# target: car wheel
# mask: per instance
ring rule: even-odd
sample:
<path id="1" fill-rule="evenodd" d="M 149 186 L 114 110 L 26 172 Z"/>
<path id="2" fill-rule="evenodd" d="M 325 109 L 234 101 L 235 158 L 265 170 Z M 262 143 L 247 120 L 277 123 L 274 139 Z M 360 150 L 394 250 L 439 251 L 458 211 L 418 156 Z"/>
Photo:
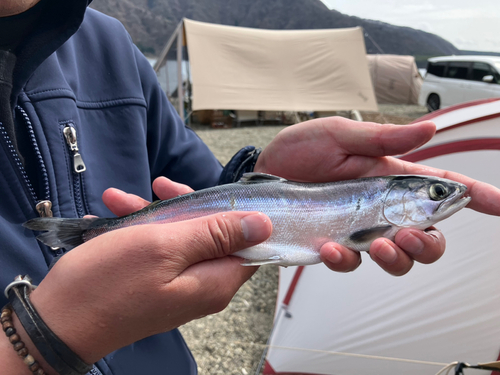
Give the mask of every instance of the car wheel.
<path id="1" fill-rule="evenodd" d="M 436 94 L 430 94 L 427 100 L 427 105 L 426 105 L 429 112 L 431 112 L 439 109 L 440 107 L 440 97 Z"/>

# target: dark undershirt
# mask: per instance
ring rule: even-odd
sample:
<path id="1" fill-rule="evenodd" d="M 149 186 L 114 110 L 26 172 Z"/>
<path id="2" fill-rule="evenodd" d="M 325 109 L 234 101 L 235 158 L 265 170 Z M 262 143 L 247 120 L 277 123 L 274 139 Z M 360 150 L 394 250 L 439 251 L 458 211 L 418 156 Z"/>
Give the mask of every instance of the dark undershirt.
<path id="1" fill-rule="evenodd" d="M 31 8 L 20 14 L 7 17 L 0 17 L 0 121 L 21 161 L 25 166 L 32 182 L 37 190 L 36 181 L 36 162 L 33 149 L 30 145 L 26 127 L 21 121 L 15 121 L 13 116 L 11 104 L 11 97 L 13 78 L 13 73 L 16 61 L 16 56 L 18 47 L 21 42 L 37 25 L 37 21 L 41 18 L 46 0 L 42 0 Z"/>
<path id="2" fill-rule="evenodd" d="M 36 21 L 39 19 L 43 12 L 45 0 L 42 0 L 31 8 L 20 14 L 7 17 L 0 17 L 0 49 L 10 51 L 16 53 L 16 48 L 20 42 L 27 34 L 31 32 L 36 25 Z"/>

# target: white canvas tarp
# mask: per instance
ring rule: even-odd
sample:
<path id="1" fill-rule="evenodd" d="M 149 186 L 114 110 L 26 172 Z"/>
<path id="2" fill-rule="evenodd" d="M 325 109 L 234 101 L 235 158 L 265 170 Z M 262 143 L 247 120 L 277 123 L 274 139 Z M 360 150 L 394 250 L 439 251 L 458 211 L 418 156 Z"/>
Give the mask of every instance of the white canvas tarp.
<path id="1" fill-rule="evenodd" d="M 500 279 L 498 269 L 500 265 L 500 218 L 465 209 L 436 225 L 447 237 L 447 250 L 440 260 L 430 265 L 416 264 L 407 275 L 395 278 L 387 274 L 364 254 L 364 262 L 357 271 L 347 274 L 335 273 L 320 265 L 297 268 L 280 269 L 277 322 L 270 344 L 265 374 L 287 374 L 292 373 L 346 375 L 357 374 L 416 375 L 435 374 L 446 364 L 457 361 L 473 364 L 491 362 L 500 357 Z M 500 100 L 486 100 L 438 111 L 425 117 L 438 125 L 438 131 L 432 141 L 403 158 L 430 166 L 458 172 L 500 187 L 500 175 L 496 167 L 500 162 Z M 490 372 L 466 369 L 467 374 L 481 374 Z"/>
<path id="2" fill-rule="evenodd" d="M 420 75 L 413 56 L 385 55 L 367 55 L 368 59 L 370 72 L 378 104 L 418 104 L 418 99 L 423 80 Z"/>
<path id="3" fill-rule="evenodd" d="M 368 68 L 362 28 L 314 30 L 267 30 L 217 25 L 184 19 L 184 24 L 193 84 L 192 110 L 213 109 L 298 111 L 364 110 L 377 111 L 377 105 Z"/>

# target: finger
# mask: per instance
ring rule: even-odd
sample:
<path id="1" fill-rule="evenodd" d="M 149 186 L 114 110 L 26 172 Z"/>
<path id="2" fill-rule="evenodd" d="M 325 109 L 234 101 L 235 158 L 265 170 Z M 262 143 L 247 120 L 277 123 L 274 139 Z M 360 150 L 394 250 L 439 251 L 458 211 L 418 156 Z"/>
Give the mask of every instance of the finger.
<path id="1" fill-rule="evenodd" d="M 187 221 L 169 224 L 168 231 L 164 234 L 169 237 L 163 242 L 168 243 L 169 256 L 178 259 L 181 264 L 188 266 L 206 260 L 220 258 L 255 245 L 266 240 L 272 234 L 272 224 L 267 216 L 258 212 L 228 212 L 199 218 Z M 186 239 L 189 239 L 189 246 L 186 246 Z"/>
<path id="2" fill-rule="evenodd" d="M 428 142 L 435 135 L 436 128 L 434 123 L 427 121 L 405 126 L 388 124 L 382 124 L 366 122 L 359 122 L 347 119 L 335 117 L 321 119 L 324 128 L 335 142 L 337 146 L 342 148 L 347 155 L 362 155 L 376 157 L 391 155 L 399 155 L 410 151 Z"/>
<path id="3" fill-rule="evenodd" d="M 401 167 L 397 159 L 386 156 L 403 154 L 416 148 L 430 140 L 435 132 L 435 125 L 431 122 L 424 122 L 406 126 L 357 122 L 339 117 L 333 117 L 313 120 L 287 128 L 280 132 L 270 145 L 263 150 L 256 163 L 255 171 L 279 175 L 285 178 L 296 181 L 323 182 L 349 179 L 375 175 L 374 170 L 390 169 L 396 167 Z M 292 168 L 289 160 L 294 160 Z"/>
<path id="4" fill-rule="evenodd" d="M 372 163 L 372 169 L 362 177 L 366 177 L 393 174 L 413 174 L 433 176 L 449 179 L 466 185 L 468 189 L 468 194 L 472 199 L 467 207 L 486 214 L 500 216 L 500 189 L 484 182 L 478 181 L 458 173 L 439 169 L 404 161 L 399 159 L 389 157 L 378 161 L 377 165 Z"/>
<path id="5" fill-rule="evenodd" d="M 193 192 L 193 189 L 186 185 L 175 182 L 165 177 L 158 177 L 153 183 L 152 185 L 154 193 L 161 199 L 164 200 L 173 198 L 177 196 L 182 195 Z"/>
<path id="6" fill-rule="evenodd" d="M 413 259 L 394 243 L 384 238 L 379 238 L 371 244 L 369 253 L 371 258 L 383 269 L 387 272 L 395 276 L 400 276 L 405 274 L 413 267 Z"/>
<path id="7" fill-rule="evenodd" d="M 320 250 L 320 255 L 321 259 L 326 266 L 332 270 L 338 272 L 349 272 L 353 271 L 358 268 L 361 263 L 361 257 L 359 253 L 350 250 L 338 244 L 334 243 L 327 243 L 322 246 Z"/>
<path id="8" fill-rule="evenodd" d="M 109 188 L 102 194 L 102 199 L 107 208 L 117 216 L 123 216 L 137 211 L 145 207 L 150 204 L 150 202 L 136 195 L 132 194 L 128 194 L 118 189 L 114 188 Z"/>
<path id="9" fill-rule="evenodd" d="M 419 263 L 429 264 L 436 261 L 444 254 L 446 243 L 444 236 L 440 231 L 434 228 L 430 228 L 429 230 L 423 231 L 412 229 L 402 229 L 396 234 L 395 243 L 412 258 Z"/>
<path id="10" fill-rule="evenodd" d="M 236 257 L 228 257 L 200 262 L 189 267 L 168 285 L 170 291 L 169 298 L 169 304 L 178 292 L 178 299 L 192 298 L 192 300 L 197 301 L 198 306 L 203 306 L 204 311 L 196 311 L 197 316 L 193 316 L 192 319 L 198 318 L 205 315 L 220 312 L 228 305 L 234 295 L 243 284 L 257 271 L 258 267 L 246 267 L 241 266 L 241 259 Z"/>
<path id="11" fill-rule="evenodd" d="M 484 182 L 478 181 L 458 173 L 444 170 L 436 169 L 405 162 L 408 165 L 405 167 L 411 171 L 415 169 L 416 173 L 421 172 L 421 174 L 437 176 L 459 182 L 465 184 L 468 189 L 468 193 L 472 199 L 467 207 L 483 213 L 500 216 L 500 189 Z"/>

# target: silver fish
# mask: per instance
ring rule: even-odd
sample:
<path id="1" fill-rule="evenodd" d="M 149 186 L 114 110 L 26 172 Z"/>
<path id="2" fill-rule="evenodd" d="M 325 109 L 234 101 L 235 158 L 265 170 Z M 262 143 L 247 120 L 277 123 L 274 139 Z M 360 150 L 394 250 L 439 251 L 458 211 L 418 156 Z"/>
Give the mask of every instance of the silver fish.
<path id="1" fill-rule="evenodd" d="M 37 218 L 24 223 L 25 227 L 38 231 L 48 231 L 36 237 L 47 246 L 71 248 L 109 231 L 133 225 L 178 222 L 226 211 L 260 211 L 269 216 L 273 225 L 272 236 L 263 243 L 235 253 L 246 260 L 245 265 L 274 264 L 284 266 L 316 264 L 320 262 L 319 250 L 323 244 L 333 241 L 356 251 L 368 251 L 375 238 L 383 237 L 393 240 L 398 230 L 405 228 L 424 229 L 450 216 L 467 205 L 471 198 L 465 196 L 467 186 L 450 180 L 435 177 L 406 175 L 375 177 L 329 183 L 304 183 L 289 181 L 276 176 L 248 172 L 239 182 L 205 189 L 164 201 L 158 201 L 135 213 L 117 218 L 92 218 L 76 219 L 54 218 Z"/>

